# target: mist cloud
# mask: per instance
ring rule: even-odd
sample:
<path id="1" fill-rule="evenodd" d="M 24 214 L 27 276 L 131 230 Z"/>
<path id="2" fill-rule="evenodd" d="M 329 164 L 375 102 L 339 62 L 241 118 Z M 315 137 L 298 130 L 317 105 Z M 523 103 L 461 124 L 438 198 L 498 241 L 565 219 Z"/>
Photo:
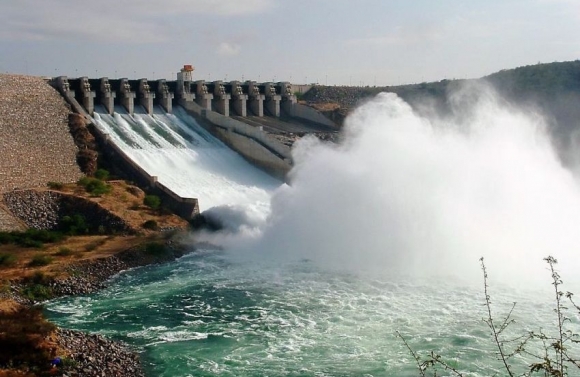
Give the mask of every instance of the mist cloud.
<path id="1" fill-rule="evenodd" d="M 327 144 L 310 137 L 301 140 L 294 147 L 295 166 L 291 173 L 291 185 L 280 188 L 272 199 L 271 215 L 259 238 L 252 240 L 246 251 L 260 258 L 291 260 L 307 259 L 323 265 L 341 268 L 415 274 L 458 274 L 480 278 L 478 258 L 484 256 L 494 274 L 504 276 L 530 276 L 530 271 L 543 272 L 542 258 L 548 255 L 564 258 L 570 266 L 577 265 L 576 253 L 580 245 L 576 224 L 580 223 L 580 194 L 574 175 L 562 166 L 546 134 L 543 119 L 535 113 L 524 113 L 499 100 L 486 88 L 467 88 L 450 98 L 455 109 L 455 117 L 450 120 L 429 119 L 418 116 L 409 105 L 395 95 L 383 93 L 358 109 L 347 119 L 344 142 L 339 145 Z M 245 254 L 238 251 L 240 243 L 236 243 L 233 253 Z"/>

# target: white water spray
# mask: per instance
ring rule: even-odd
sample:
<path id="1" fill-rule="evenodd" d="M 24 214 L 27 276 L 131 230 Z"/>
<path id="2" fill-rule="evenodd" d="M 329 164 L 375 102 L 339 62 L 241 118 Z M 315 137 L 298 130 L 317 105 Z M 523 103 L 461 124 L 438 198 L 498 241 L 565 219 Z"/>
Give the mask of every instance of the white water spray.
<path id="1" fill-rule="evenodd" d="M 200 126 L 182 108 L 175 108 L 174 115 L 165 113 L 157 107 L 153 116 L 141 112 L 131 116 L 120 108 L 116 108 L 113 117 L 100 108 L 96 109 L 95 116 L 96 125 L 109 135 L 117 145 L 151 175 L 157 176 L 159 181 L 169 187 L 180 196 L 198 198 L 201 210 L 222 206 L 236 205 L 254 221 L 263 220 L 269 212 L 269 201 L 271 193 L 281 183 L 251 165 L 216 139 Z"/>
<path id="2" fill-rule="evenodd" d="M 491 272 L 502 279 L 515 276 L 536 280 L 536 272 L 549 279 L 542 258 L 551 255 L 562 260 L 559 269 L 568 272 L 579 266 L 580 236 L 576 226 L 580 223 L 580 192 L 572 173 L 561 165 L 546 134 L 541 116 L 523 113 L 498 100 L 485 88 L 470 88 L 451 97 L 455 108 L 454 119 L 428 119 L 418 116 L 409 105 L 393 94 L 381 94 L 355 111 L 347 120 L 344 143 L 337 145 L 323 143 L 313 138 L 305 138 L 296 144 L 293 151 L 295 166 L 291 173 L 291 186 L 284 186 L 276 192 L 272 200 L 272 214 L 260 237 L 244 247 L 258 253 L 259 258 L 308 259 L 323 264 L 341 268 L 424 274 L 455 274 L 480 278 L 478 258 L 484 256 Z"/>

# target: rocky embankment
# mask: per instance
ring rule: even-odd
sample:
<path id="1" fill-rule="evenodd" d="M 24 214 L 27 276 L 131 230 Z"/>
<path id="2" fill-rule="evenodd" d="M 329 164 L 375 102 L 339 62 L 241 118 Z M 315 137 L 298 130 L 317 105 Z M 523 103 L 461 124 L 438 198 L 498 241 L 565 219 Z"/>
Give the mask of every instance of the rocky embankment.
<path id="1" fill-rule="evenodd" d="M 67 272 L 71 275 L 67 278 L 54 281 L 51 285 L 52 292 L 56 297 L 68 295 L 89 294 L 105 287 L 107 281 L 113 276 L 128 269 L 147 265 L 154 263 L 160 263 L 167 262 L 184 255 L 186 249 L 181 245 L 172 241 L 166 241 L 164 245 L 156 244 L 156 250 L 145 247 L 138 247 L 130 249 L 109 257 L 75 263 L 67 267 Z"/>
<path id="2" fill-rule="evenodd" d="M 17 188 L 42 187 L 49 181 L 62 182 L 73 182 L 81 178 L 81 172 L 76 161 L 77 149 L 70 134 L 68 124 L 69 108 L 59 93 L 40 77 L 0 74 L 0 157 L 0 193 Z"/>
<path id="3" fill-rule="evenodd" d="M 4 193 L 3 198 L 4 203 L 9 210 L 29 228 L 51 230 L 58 230 L 64 216 L 81 215 L 84 219 L 87 229 L 91 233 L 131 233 L 135 231 L 122 219 L 93 202 L 82 198 L 53 191 L 21 190 Z"/>
<path id="4" fill-rule="evenodd" d="M 140 377 L 144 375 L 137 352 L 123 343 L 107 339 L 99 335 L 94 335 L 58 328 L 54 338 L 59 350 L 65 350 L 63 354 L 55 354 L 62 359 L 64 364 L 54 369 L 53 375 L 65 377 L 110 377 Z M 69 277 L 52 281 L 48 285 L 53 297 L 91 293 L 106 287 L 106 281 L 120 272 L 132 268 L 157 263 L 167 262 L 184 255 L 188 249 L 181 243 L 169 240 L 162 243 L 152 243 L 127 250 L 112 256 L 91 260 L 86 260 L 74 263 L 66 267 Z M 27 284 L 25 280 L 11 282 L 12 288 L 8 298 L 25 305 L 35 304 L 20 294 Z M 148 247 L 155 244 L 154 248 Z"/>
<path id="5" fill-rule="evenodd" d="M 317 104 L 320 103 L 336 103 L 343 109 L 352 109 L 358 105 L 362 99 L 373 95 L 372 91 L 368 88 L 362 87 L 338 86 L 314 86 L 305 94 L 303 99 L 309 103 Z"/>
<path id="6" fill-rule="evenodd" d="M 92 335 L 70 330 L 58 329 L 57 332 L 58 346 L 66 349 L 71 352 L 69 358 L 72 362 L 67 364 L 60 376 L 66 377 L 140 377 L 144 376 L 138 355 L 132 350 L 121 343 L 117 342 L 111 341 L 99 335 Z"/>

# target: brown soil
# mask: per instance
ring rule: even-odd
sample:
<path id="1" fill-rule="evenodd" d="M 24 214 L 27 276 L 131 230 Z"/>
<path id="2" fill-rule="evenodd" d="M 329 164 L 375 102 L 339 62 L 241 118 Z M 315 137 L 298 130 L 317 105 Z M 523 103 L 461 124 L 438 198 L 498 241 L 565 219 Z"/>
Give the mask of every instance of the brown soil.
<path id="1" fill-rule="evenodd" d="M 149 220 L 156 221 L 160 229 L 186 229 L 188 225 L 187 221 L 173 214 L 158 210 L 153 210 L 143 205 L 144 192 L 136 186 L 129 185 L 124 181 L 108 181 L 112 188 L 112 192 L 101 197 L 90 197 L 81 186 L 74 184 L 65 185 L 60 192 L 71 194 L 85 198 L 98 204 L 125 220 L 133 229 L 137 230 L 137 235 L 98 235 L 69 237 L 61 242 L 46 245 L 42 248 L 25 248 L 15 245 L 0 245 L 0 253 L 10 253 L 16 257 L 15 265 L 8 267 L 0 267 L 0 293 L 9 280 L 13 280 L 30 276 L 39 271 L 55 277 L 64 277 L 65 266 L 80 261 L 100 258 L 110 256 L 140 244 L 154 240 L 160 237 L 160 232 L 143 228 L 143 223 Z M 53 259 L 47 266 L 37 267 L 27 266 L 33 257 L 39 254 L 48 256 Z M 0 298 L 0 312 L 6 307 L 10 308 L 12 304 L 8 304 Z"/>

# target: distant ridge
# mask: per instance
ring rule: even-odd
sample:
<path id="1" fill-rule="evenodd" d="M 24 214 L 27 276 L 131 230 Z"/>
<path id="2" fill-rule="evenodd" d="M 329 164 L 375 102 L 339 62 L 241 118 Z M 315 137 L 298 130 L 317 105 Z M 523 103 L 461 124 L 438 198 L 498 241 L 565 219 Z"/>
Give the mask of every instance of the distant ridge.
<path id="1" fill-rule="evenodd" d="M 313 105 L 333 103 L 340 107 L 334 112 L 341 112 L 343 116 L 367 98 L 372 97 L 381 92 L 393 92 L 413 106 L 415 110 L 426 115 L 425 111 L 434 111 L 441 115 L 445 115 L 451 112 L 448 95 L 463 85 L 472 82 L 490 83 L 500 96 L 515 105 L 534 110 L 544 115 L 554 142 L 564 163 L 576 165 L 580 160 L 577 146 L 580 146 L 580 59 L 575 61 L 538 64 L 503 70 L 478 79 L 456 80 L 446 80 L 399 86 L 377 87 L 316 86 L 303 95 L 303 100 Z M 427 102 L 431 106 L 424 106 Z"/>

